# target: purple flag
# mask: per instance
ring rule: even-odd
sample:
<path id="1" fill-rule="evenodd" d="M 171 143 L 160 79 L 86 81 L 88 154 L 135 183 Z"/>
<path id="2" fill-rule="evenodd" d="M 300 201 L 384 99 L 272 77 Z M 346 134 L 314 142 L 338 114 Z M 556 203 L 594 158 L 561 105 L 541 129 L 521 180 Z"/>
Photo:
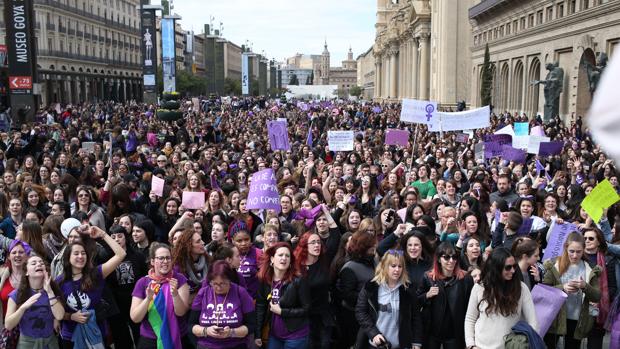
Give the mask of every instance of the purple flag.
<path id="1" fill-rule="evenodd" d="M 576 225 L 569 223 L 559 224 L 554 221 L 549 229 L 549 240 L 542 259 L 543 262 L 550 259 L 560 256 L 562 252 L 564 242 L 569 233 L 574 231 L 578 231 L 578 227 Z"/>
<path id="2" fill-rule="evenodd" d="M 541 156 L 547 156 L 556 155 L 561 153 L 564 145 L 564 142 L 560 141 L 553 141 L 551 142 L 540 142 L 539 151 L 538 155 Z"/>
<path id="3" fill-rule="evenodd" d="M 285 121 L 276 120 L 274 121 L 267 121 L 269 141 L 272 150 L 290 150 L 290 145 L 288 137 L 287 125 Z"/>
<path id="4" fill-rule="evenodd" d="M 381 113 L 382 111 L 381 107 L 377 106 L 376 106 L 372 108 L 372 112 L 375 113 Z"/>
<path id="5" fill-rule="evenodd" d="M 530 233 L 533 223 L 533 218 L 530 217 L 530 218 L 523 220 L 523 221 L 520 227 L 517 231 L 517 235 L 526 235 Z"/>
<path id="6" fill-rule="evenodd" d="M 279 212 L 281 208 L 280 209 L 279 193 L 277 188 L 276 177 L 272 169 L 271 168 L 254 173 L 251 178 L 251 183 L 246 206 L 249 209 L 273 209 Z"/>
<path id="7" fill-rule="evenodd" d="M 306 141 L 306 145 L 312 148 L 313 144 L 312 129 L 310 126 L 309 128 Z"/>
<path id="8" fill-rule="evenodd" d="M 540 283 L 534 286 L 531 292 L 532 299 L 533 301 L 539 330 L 537 331 L 541 337 L 544 337 L 553 322 L 567 299 L 567 294 L 557 288 Z"/>
<path id="9" fill-rule="evenodd" d="M 390 145 L 400 145 L 405 147 L 408 145 L 409 135 L 409 131 L 405 130 L 392 129 L 388 129 L 386 132 L 385 137 L 385 144 Z"/>
<path id="10" fill-rule="evenodd" d="M 504 145 L 503 147 L 502 145 L 502 157 L 507 160 L 512 161 L 523 164 L 526 162 L 527 157 L 527 153 L 525 150 L 517 149 L 513 148 L 513 147 L 508 145 Z"/>
<path id="11" fill-rule="evenodd" d="M 484 142 L 484 155 L 485 159 L 489 159 L 493 157 L 499 156 L 503 153 L 502 145 L 497 142 L 493 141 L 489 142 Z"/>

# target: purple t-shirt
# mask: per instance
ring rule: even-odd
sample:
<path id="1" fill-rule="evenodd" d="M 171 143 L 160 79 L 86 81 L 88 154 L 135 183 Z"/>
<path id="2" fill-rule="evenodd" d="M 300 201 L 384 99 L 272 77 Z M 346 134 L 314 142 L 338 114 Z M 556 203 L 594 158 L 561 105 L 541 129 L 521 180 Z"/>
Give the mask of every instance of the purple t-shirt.
<path id="1" fill-rule="evenodd" d="M 254 299 L 256 298 L 259 282 L 257 275 L 258 267 L 258 250 L 254 247 L 252 247 L 249 252 L 245 255 L 240 256 L 241 261 L 238 269 L 238 273 L 244 278 L 246 284 L 246 288 L 251 297 Z"/>
<path id="2" fill-rule="evenodd" d="M 298 339 L 305 337 L 309 335 L 309 326 L 308 324 L 297 330 L 290 332 L 286 327 L 283 318 L 279 315 L 272 313 L 271 331 L 271 335 L 279 339 L 286 340 Z M 283 281 L 274 281 L 273 283 L 271 295 L 271 302 L 278 305 L 281 295 L 281 290 L 283 285 Z"/>
<path id="3" fill-rule="evenodd" d="M 237 328 L 243 325 L 245 315 L 254 311 L 254 307 L 253 300 L 245 289 L 231 282 L 229 291 L 227 295 L 216 295 L 210 285 L 201 288 L 194 300 L 191 307 L 193 311 L 200 311 L 199 321 L 198 324 L 204 327 L 216 326 L 223 327 Z M 247 342 L 247 338 L 232 338 L 218 339 L 210 337 L 198 337 L 198 344 L 207 348 L 222 349 L 239 346 Z"/>
<path id="4" fill-rule="evenodd" d="M 104 287 L 104 279 L 102 273 L 102 266 L 98 265 L 95 271 L 94 287 L 92 287 L 88 292 L 81 291 L 82 279 L 76 280 L 68 280 L 61 283 L 63 276 L 58 277 L 56 281 L 60 286 L 65 302 L 65 311 L 68 313 L 74 313 L 80 311 L 85 312 L 89 310 L 94 310 L 101 300 Z M 76 322 L 69 320 L 63 320 L 61 323 L 61 337 L 67 340 L 71 340 L 75 328 L 77 324 Z M 99 327 L 103 330 L 101 324 Z"/>
<path id="5" fill-rule="evenodd" d="M 142 299 L 146 299 L 146 289 L 151 281 L 151 280 L 148 276 L 144 276 L 138 280 L 133 291 L 132 296 Z M 157 339 L 157 338 L 148 320 L 148 313 L 147 313 L 141 323 L 140 328 L 140 335 L 150 339 Z M 178 325 L 181 336 L 187 335 L 187 322 L 185 316 L 179 317 L 177 316 Z M 187 283 L 186 277 L 179 273 L 173 271 L 172 277 L 178 280 L 178 288 L 180 288 Z"/>
<path id="6" fill-rule="evenodd" d="M 41 297 L 27 310 L 26 310 L 19 323 L 19 327 L 21 334 L 33 338 L 48 338 L 54 334 L 53 323 L 53 316 L 47 292 L 42 292 Z M 14 290 L 9 294 L 9 298 L 13 300 L 17 305 L 17 290 Z M 30 296 L 34 295 L 34 291 L 30 291 Z"/>

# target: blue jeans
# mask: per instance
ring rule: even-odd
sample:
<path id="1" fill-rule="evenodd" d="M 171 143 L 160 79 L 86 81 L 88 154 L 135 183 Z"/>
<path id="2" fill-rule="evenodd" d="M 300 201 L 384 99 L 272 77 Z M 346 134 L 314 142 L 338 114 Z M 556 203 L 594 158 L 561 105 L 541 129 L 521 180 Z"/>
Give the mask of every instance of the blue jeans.
<path id="1" fill-rule="evenodd" d="M 299 339 L 284 340 L 278 339 L 270 335 L 267 349 L 303 349 L 307 348 L 308 341 L 308 337 L 299 338 Z"/>

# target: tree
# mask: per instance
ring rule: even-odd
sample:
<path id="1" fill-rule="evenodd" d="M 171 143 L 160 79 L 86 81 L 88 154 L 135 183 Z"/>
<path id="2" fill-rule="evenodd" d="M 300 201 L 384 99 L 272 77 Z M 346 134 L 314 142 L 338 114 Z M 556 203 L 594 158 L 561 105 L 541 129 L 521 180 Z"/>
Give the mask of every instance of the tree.
<path id="1" fill-rule="evenodd" d="M 360 86 L 355 85 L 350 88 L 349 93 L 352 96 L 358 97 L 358 99 L 361 94 L 362 96 L 363 90 Z"/>
<path id="2" fill-rule="evenodd" d="M 206 79 L 192 74 L 184 70 L 179 70 L 181 71 L 177 71 L 176 78 L 176 90 L 182 95 L 198 95 L 205 94 L 207 87 L 207 83 Z"/>
<path id="3" fill-rule="evenodd" d="M 299 81 L 297 76 L 296 74 L 292 74 L 291 79 L 290 77 L 289 85 L 299 85 Z"/>
<path id="4" fill-rule="evenodd" d="M 241 82 L 239 79 L 225 78 L 224 85 L 224 94 L 227 95 L 233 95 L 238 96 L 242 94 L 242 91 Z"/>
<path id="5" fill-rule="evenodd" d="M 482 69 L 481 88 L 480 92 L 481 102 L 482 106 L 491 106 L 492 96 L 493 68 L 493 65 L 490 61 L 490 56 L 488 43 L 485 48 L 484 60 Z"/>
<path id="6" fill-rule="evenodd" d="M 161 0 L 161 4 L 163 7 L 163 15 L 166 16 L 170 14 L 169 7 L 169 0 Z"/>

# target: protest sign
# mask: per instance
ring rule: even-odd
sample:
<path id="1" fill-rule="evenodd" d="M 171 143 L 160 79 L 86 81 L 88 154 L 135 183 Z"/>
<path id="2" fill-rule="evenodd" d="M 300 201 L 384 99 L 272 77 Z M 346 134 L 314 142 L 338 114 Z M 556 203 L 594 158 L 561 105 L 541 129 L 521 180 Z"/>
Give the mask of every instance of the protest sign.
<path id="1" fill-rule="evenodd" d="M 535 312 L 537 318 L 538 328 L 539 328 L 538 333 L 543 338 L 553 322 L 556 318 L 558 314 L 568 297 L 566 293 L 560 289 L 540 283 L 534 286 L 531 292 L 532 300 L 534 304 Z"/>
<path id="2" fill-rule="evenodd" d="M 352 151 L 354 146 L 354 131 L 328 131 L 328 143 L 330 151 Z"/>
<path id="3" fill-rule="evenodd" d="M 199 111 L 200 109 L 200 102 L 199 98 L 192 98 L 192 105 L 193 105 L 192 109 L 195 111 Z"/>
<path id="4" fill-rule="evenodd" d="M 513 141 L 512 144 L 513 148 L 522 149 L 528 149 L 529 139 L 530 141 L 530 136 L 526 135 L 527 136 L 517 136 L 513 137 Z"/>
<path id="5" fill-rule="evenodd" d="M 277 187 L 276 178 L 273 169 L 267 169 L 254 173 L 251 178 L 251 182 L 246 207 L 249 209 L 273 209 L 279 212 L 280 210 L 280 199 Z"/>
<path id="6" fill-rule="evenodd" d="M 400 121 L 423 124 L 427 124 L 430 131 L 439 131 L 439 121 L 437 117 L 439 113 L 437 110 L 437 102 L 408 99 L 403 99 L 400 117 Z"/>
<path id="7" fill-rule="evenodd" d="M 94 153 L 95 149 L 95 146 L 96 142 L 82 142 L 82 150 L 83 148 L 86 152 L 93 153 Z"/>
<path id="8" fill-rule="evenodd" d="M 531 218 L 524 219 L 520 227 L 517 231 L 517 235 L 527 235 L 530 233 L 533 223 L 533 218 L 529 217 Z"/>
<path id="9" fill-rule="evenodd" d="M 469 139 L 469 134 L 465 133 L 457 133 L 456 136 L 456 142 L 463 143 L 467 143 Z"/>
<path id="10" fill-rule="evenodd" d="M 493 142 L 497 143 L 501 146 L 506 145 L 510 145 L 512 141 L 512 137 L 510 135 L 506 134 L 492 134 L 484 136 L 485 143 L 486 142 Z"/>
<path id="11" fill-rule="evenodd" d="M 608 208 L 615 203 L 620 200 L 620 198 L 615 189 L 609 181 L 610 180 L 605 179 L 598 184 L 585 198 L 580 205 L 592 219 L 595 223 L 599 222 L 603 214 L 603 210 Z"/>
<path id="12" fill-rule="evenodd" d="M 559 224 L 554 221 L 551 225 L 549 229 L 549 238 L 547 246 L 544 251 L 542 262 L 560 256 L 562 252 L 564 243 L 568 234 L 574 231 L 578 231 L 578 227 L 576 225 L 569 223 Z"/>
<path id="13" fill-rule="evenodd" d="M 507 134 L 494 134 L 490 135 L 486 135 L 484 138 L 485 142 L 485 158 L 489 158 L 502 155 L 504 145 L 510 145 L 512 140 L 511 136 Z"/>
<path id="14" fill-rule="evenodd" d="M 490 127 L 490 109 L 488 105 L 484 107 L 466 111 L 449 113 L 443 112 L 439 113 L 440 121 L 440 129 L 436 130 L 434 129 L 431 131 L 453 131 L 466 129 L 476 129 Z"/>
<path id="15" fill-rule="evenodd" d="M 525 122 L 521 122 L 519 123 L 515 123 L 514 126 L 515 135 L 518 136 L 527 136 L 529 133 L 529 123 Z"/>
<path id="16" fill-rule="evenodd" d="M 382 108 L 378 106 L 376 106 L 372 108 L 372 112 L 375 113 L 380 113 L 382 112 Z"/>
<path id="17" fill-rule="evenodd" d="M 556 155 L 561 153 L 564 145 L 564 142 L 560 141 L 554 141 L 550 142 L 540 142 L 538 155 L 541 156 L 547 156 Z"/>
<path id="18" fill-rule="evenodd" d="M 396 212 L 399 217 L 400 218 L 402 222 L 406 222 L 406 213 L 407 209 L 406 207 L 401 209 Z"/>
<path id="19" fill-rule="evenodd" d="M 513 161 L 516 163 L 521 163 L 521 164 L 525 163 L 527 158 L 527 154 L 525 150 L 517 149 L 513 147 L 508 145 L 504 145 L 502 148 L 502 152 L 501 155 L 504 159 L 509 161 Z"/>
<path id="20" fill-rule="evenodd" d="M 516 136 L 515 135 L 515 133 L 511 125 L 508 125 L 495 132 L 495 134 L 506 134 L 511 136 L 512 137 Z"/>
<path id="21" fill-rule="evenodd" d="M 182 200 L 182 204 L 185 209 L 203 209 L 205 202 L 205 192 L 195 192 L 183 191 Z"/>
<path id="22" fill-rule="evenodd" d="M 545 135 L 545 134 L 544 130 L 542 126 L 536 126 L 532 128 L 530 132 L 530 135 L 544 137 Z"/>
<path id="23" fill-rule="evenodd" d="M 288 137 L 287 125 L 286 121 L 277 120 L 273 121 L 268 121 L 267 123 L 269 142 L 272 150 L 283 150 L 287 151 L 290 150 L 290 145 Z"/>
<path id="24" fill-rule="evenodd" d="M 539 153 L 540 143 L 543 142 L 549 142 L 550 138 L 549 137 L 533 135 L 530 135 L 529 138 L 527 149 L 528 153 L 533 154 L 537 154 Z"/>
<path id="25" fill-rule="evenodd" d="M 398 145 L 406 147 L 408 145 L 409 135 L 409 130 L 387 129 L 385 136 L 385 144 L 390 145 Z"/>
<path id="26" fill-rule="evenodd" d="M 153 175 L 152 178 L 151 187 L 151 191 L 156 195 L 160 197 L 163 197 L 163 195 L 165 180 Z"/>
<path id="27" fill-rule="evenodd" d="M 475 160 L 478 161 L 480 160 L 483 161 L 485 160 L 485 156 L 484 143 L 478 143 L 474 145 Z"/>

